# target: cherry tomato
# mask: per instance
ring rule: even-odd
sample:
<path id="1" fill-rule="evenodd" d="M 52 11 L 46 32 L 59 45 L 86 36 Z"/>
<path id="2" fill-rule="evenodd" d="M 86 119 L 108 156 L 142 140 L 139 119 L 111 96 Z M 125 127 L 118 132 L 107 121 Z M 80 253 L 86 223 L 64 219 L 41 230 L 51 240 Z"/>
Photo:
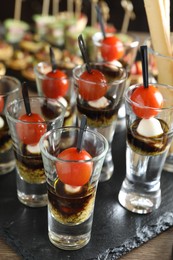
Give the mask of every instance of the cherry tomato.
<path id="1" fill-rule="evenodd" d="M 122 57 L 124 53 L 124 49 L 123 44 L 117 37 L 113 36 L 106 36 L 101 42 L 101 47 L 100 49 L 102 57 L 105 61 L 109 61 L 118 60 Z"/>
<path id="2" fill-rule="evenodd" d="M 29 124 L 21 123 L 22 122 L 17 123 L 16 128 L 19 139 L 25 144 L 28 145 L 33 145 L 38 143 L 42 135 L 46 132 L 47 128 L 46 124 L 43 123 L 45 120 L 39 115 L 35 113 L 33 113 L 30 115 L 25 114 L 19 117 L 19 120 L 23 121 L 28 123 Z M 35 123 L 40 123 L 38 124 L 33 124 Z"/>
<path id="3" fill-rule="evenodd" d="M 74 162 L 74 161 L 87 160 L 92 159 L 91 155 L 86 151 L 84 150 L 78 151 L 76 147 L 71 147 L 61 152 L 57 157 L 61 159 L 69 161 L 69 162 L 57 162 L 56 165 L 57 173 L 60 180 L 64 183 L 73 186 L 82 186 L 86 184 L 89 180 L 91 176 L 93 167 L 93 163 L 91 162 L 81 162 L 83 163 L 78 162 Z M 74 160 L 71 163 L 70 161 Z"/>
<path id="4" fill-rule="evenodd" d="M 60 70 L 57 70 L 54 72 L 51 71 L 45 75 L 51 79 L 46 78 L 43 82 L 42 89 L 45 96 L 49 98 L 57 98 L 61 96 L 65 96 L 68 90 L 68 85 L 69 85 L 68 81 L 67 76 L 64 72 Z"/>
<path id="5" fill-rule="evenodd" d="M 3 111 L 4 107 L 4 100 L 3 96 L 0 96 L 0 113 Z"/>
<path id="6" fill-rule="evenodd" d="M 78 84 L 79 89 L 79 93 L 83 99 L 88 100 L 86 101 L 92 100 L 96 100 L 104 96 L 107 91 L 107 82 L 105 76 L 100 71 L 93 69 L 92 68 L 91 73 L 89 73 L 86 71 L 83 72 L 80 77 Z"/>
<path id="7" fill-rule="evenodd" d="M 140 105 L 158 109 L 162 107 L 163 105 L 163 97 L 159 90 L 154 86 L 153 85 L 149 85 L 146 89 L 144 86 L 140 86 L 134 90 L 134 91 L 131 96 L 131 100 Z M 158 112 L 156 110 L 147 108 L 143 108 L 133 105 L 133 107 L 132 107 L 134 112 L 138 117 L 147 119 L 156 115 L 157 115 Z"/>

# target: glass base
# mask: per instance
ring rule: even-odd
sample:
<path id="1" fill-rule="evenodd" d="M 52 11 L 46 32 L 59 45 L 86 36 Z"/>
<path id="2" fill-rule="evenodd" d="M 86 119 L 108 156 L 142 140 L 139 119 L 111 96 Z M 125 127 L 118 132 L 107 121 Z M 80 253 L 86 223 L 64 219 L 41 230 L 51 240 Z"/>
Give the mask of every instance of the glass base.
<path id="1" fill-rule="evenodd" d="M 89 243 L 91 235 L 90 232 L 86 234 L 78 236 L 68 235 L 58 235 L 53 232 L 49 232 L 48 235 L 51 243 L 57 247 L 64 250 L 77 250 L 83 247 Z"/>
<path id="2" fill-rule="evenodd" d="M 47 206 L 47 194 L 41 195 L 30 194 L 28 195 L 25 194 L 20 192 L 21 191 L 17 191 L 17 195 L 20 202 L 29 207 L 42 207 Z"/>
<path id="3" fill-rule="evenodd" d="M 159 207 L 161 203 L 161 194 L 160 185 L 156 186 L 159 187 L 159 188 L 154 191 L 148 191 L 148 193 L 146 189 L 141 190 L 141 192 L 136 192 L 137 188 L 136 188 L 134 183 L 130 183 L 126 178 L 123 182 L 123 183 L 118 196 L 118 199 L 121 205 L 128 210 L 135 213 L 142 214 L 146 214 L 151 212 L 155 209 L 159 208 Z"/>
<path id="4" fill-rule="evenodd" d="M 48 205 L 48 235 L 51 243 L 53 244 L 57 247 L 61 249 L 68 250 L 77 250 L 87 245 L 90 240 L 91 236 L 92 224 L 93 218 L 93 214 L 85 221 L 81 223 L 71 224 L 61 223 L 53 217 L 53 216 L 50 211 Z"/>
<path id="5" fill-rule="evenodd" d="M 42 207 L 47 205 L 48 198 L 47 197 L 47 190 L 46 183 L 36 183 L 38 184 L 33 183 L 29 183 L 22 179 L 18 171 L 17 172 L 16 178 L 17 184 L 17 193 L 19 201 L 25 205 L 29 206 L 30 207 Z"/>
<path id="6" fill-rule="evenodd" d="M 171 154 L 167 156 L 163 169 L 164 170 L 168 172 L 172 172 L 173 174 L 173 154 Z"/>
<path id="7" fill-rule="evenodd" d="M 111 150 L 110 148 L 105 158 L 102 169 L 99 180 L 99 182 L 103 182 L 107 181 L 112 177 L 114 169 L 114 166 L 112 158 Z"/>

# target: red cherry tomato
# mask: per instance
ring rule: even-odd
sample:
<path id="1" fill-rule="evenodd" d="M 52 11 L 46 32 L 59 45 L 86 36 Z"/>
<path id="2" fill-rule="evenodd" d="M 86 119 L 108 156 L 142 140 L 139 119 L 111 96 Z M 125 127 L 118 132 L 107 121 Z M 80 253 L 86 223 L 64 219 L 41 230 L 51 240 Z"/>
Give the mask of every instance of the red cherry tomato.
<path id="1" fill-rule="evenodd" d="M 42 90 L 45 96 L 49 98 L 57 98 L 61 96 L 65 96 L 68 90 L 68 85 L 69 85 L 68 81 L 67 76 L 64 72 L 60 70 L 55 70 L 57 71 L 53 72 L 52 71 L 46 74 L 46 76 L 50 78 L 50 79 L 47 78 L 43 81 Z"/>
<path id="2" fill-rule="evenodd" d="M 107 90 L 107 82 L 105 77 L 102 72 L 99 71 L 92 68 L 91 73 L 89 73 L 86 71 L 83 72 L 80 77 L 79 82 L 78 80 L 79 93 L 83 99 L 88 100 L 86 101 L 92 100 L 96 100 L 100 98 L 106 94 Z"/>
<path id="3" fill-rule="evenodd" d="M 4 107 L 4 100 L 3 96 L 0 96 L 0 113 L 3 111 Z"/>
<path id="4" fill-rule="evenodd" d="M 25 114 L 19 117 L 19 120 L 23 121 L 28 123 L 29 124 L 21 123 L 22 122 L 17 123 L 16 128 L 19 139 L 25 144 L 28 145 L 33 145 L 38 143 L 42 135 L 46 132 L 47 128 L 46 124 L 42 123 L 45 121 L 40 115 L 33 113 L 31 115 L 27 115 Z M 36 123 L 40 123 L 38 124 L 34 124 L 34 122 Z"/>
<path id="5" fill-rule="evenodd" d="M 82 186 L 86 184 L 89 180 L 91 176 L 93 167 L 93 163 L 91 162 L 81 162 L 83 163 L 77 162 L 73 162 L 75 161 L 85 160 L 89 160 L 92 159 L 91 155 L 86 151 L 84 150 L 78 151 L 76 147 L 71 147 L 61 152 L 58 156 L 58 158 L 69 161 L 69 162 L 57 162 L 56 165 L 57 173 L 60 180 L 64 183 L 73 186 Z M 70 161 L 74 160 L 71 162 Z"/>
<path id="6" fill-rule="evenodd" d="M 113 36 L 106 36 L 101 42 L 101 47 L 100 49 L 102 57 L 105 61 L 109 61 L 118 60 L 122 57 L 124 53 L 124 49 L 123 44 L 117 37 Z"/>
<path id="7" fill-rule="evenodd" d="M 131 96 L 131 100 L 136 103 L 142 106 L 145 106 L 158 109 L 162 107 L 163 105 L 163 97 L 159 90 L 154 86 L 153 85 L 149 85 L 146 89 L 144 86 L 140 86 L 134 90 L 134 91 Z M 138 106 L 133 105 L 133 110 L 136 115 L 141 118 L 145 118 L 146 119 L 157 115 L 158 112 L 156 110 L 147 108 L 142 108 Z"/>

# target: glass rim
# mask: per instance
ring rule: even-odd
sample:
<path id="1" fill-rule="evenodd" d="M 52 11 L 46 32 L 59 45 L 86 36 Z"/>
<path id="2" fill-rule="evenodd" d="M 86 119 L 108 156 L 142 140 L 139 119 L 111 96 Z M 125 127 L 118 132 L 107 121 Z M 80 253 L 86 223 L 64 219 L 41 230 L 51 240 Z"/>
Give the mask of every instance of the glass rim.
<path id="1" fill-rule="evenodd" d="M 107 62 L 103 61 L 101 62 L 90 62 L 91 67 L 93 65 L 91 64 L 100 65 L 106 64 L 109 65 L 111 67 L 115 67 L 122 71 L 123 75 L 120 79 L 116 79 L 109 82 L 98 83 L 82 79 L 79 78 L 81 77 L 77 75 L 76 76 L 76 71 L 80 69 L 82 74 L 82 70 L 84 67 L 86 71 L 86 63 L 85 63 L 81 65 L 77 65 L 72 71 L 72 72 L 74 79 L 78 81 L 79 79 L 83 82 L 88 83 L 91 85 L 97 85 L 95 84 L 102 86 L 108 85 L 114 83 L 119 84 L 125 81 L 128 77 L 127 70 L 124 68 L 116 65 L 110 62 Z"/>
<path id="2" fill-rule="evenodd" d="M 15 77 L 7 75 L 0 75 L 0 82 L 3 78 L 8 80 L 8 79 L 10 80 L 15 84 L 17 85 L 11 90 L 7 91 L 3 93 L 0 91 L 0 95 L 2 96 L 6 96 L 10 94 L 12 94 L 20 90 L 21 86 L 21 82 Z"/>
<path id="3" fill-rule="evenodd" d="M 144 41 L 144 45 L 146 45 L 149 53 L 162 58 L 167 59 L 172 61 L 173 59 L 173 57 L 166 56 L 162 54 L 157 51 L 156 51 L 151 47 L 148 46 L 147 43 L 149 40 L 152 45 L 152 41 L 151 37 L 149 37 Z"/>
<path id="4" fill-rule="evenodd" d="M 141 105 L 131 100 L 131 99 L 128 94 L 130 92 L 134 89 L 139 86 L 143 86 L 142 82 L 141 84 L 136 84 L 129 86 L 126 90 L 124 94 L 125 100 L 125 102 L 128 102 L 130 104 L 134 104 L 136 107 L 144 109 L 147 109 L 155 111 L 161 111 L 159 112 L 163 111 L 168 110 L 173 110 L 173 105 L 168 107 L 165 107 L 157 108 Z M 149 83 L 149 85 L 158 86 L 162 86 L 169 89 L 172 89 L 173 92 L 173 87 L 170 85 L 163 84 L 157 83 Z"/>
<path id="5" fill-rule="evenodd" d="M 6 114 L 7 118 L 8 118 L 13 122 L 25 124 L 32 124 L 30 125 L 39 124 L 47 124 L 49 121 L 50 123 L 61 118 L 65 115 L 66 108 L 64 106 L 59 100 L 45 97 L 43 96 L 31 96 L 30 95 L 29 100 L 36 102 L 39 99 L 45 100 L 49 100 L 55 102 L 59 104 L 62 110 L 60 115 L 50 120 L 43 121 L 37 122 L 28 122 L 14 118 L 13 115 L 12 117 L 10 112 L 9 114 L 9 109 L 13 106 L 14 106 L 19 102 L 24 104 L 24 99 L 22 98 L 18 98 L 14 100 L 7 105 Z"/>
<path id="6" fill-rule="evenodd" d="M 122 41 L 124 47 L 128 46 L 126 47 L 128 47 L 132 45 L 132 48 L 138 47 L 140 42 L 140 40 L 138 36 L 131 32 L 125 33 L 119 32 L 121 31 L 118 31 L 114 32 L 106 33 L 107 36 L 115 35 L 119 36 L 117 35 L 124 35 L 128 36 L 132 38 L 132 39 L 131 43 L 130 41 L 128 42 Z M 101 45 L 100 40 L 103 39 L 103 36 L 101 32 L 96 32 L 92 37 L 93 42 L 97 45 L 96 46 L 100 47 Z M 98 35 L 102 36 L 101 38 L 97 39 L 96 40 L 96 35 Z"/>
<path id="7" fill-rule="evenodd" d="M 50 62 L 42 61 L 41 61 L 34 66 L 34 71 L 36 75 L 36 77 L 43 79 L 41 80 L 46 79 L 52 81 L 61 81 L 65 79 L 66 80 L 71 80 L 72 78 L 73 77 L 68 75 L 67 74 L 68 67 L 67 69 L 65 68 L 56 68 L 59 70 L 65 73 L 66 75 L 67 76 L 65 76 L 61 78 L 55 78 L 47 76 L 47 74 L 45 74 L 39 71 L 39 64 L 44 64 L 50 66 L 50 71 L 52 71 L 52 67 Z M 65 64 L 68 64 L 68 62 L 65 62 Z"/>
<path id="8" fill-rule="evenodd" d="M 44 156 L 55 162 L 61 162 L 76 163 L 93 162 L 99 160 L 105 156 L 108 150 L 109 146 L 107 139 L 101 134 L 100 133 L 90 129 L 88 127 L 83 131 L 86 131 L 96 136 L 101 139 L 104 144 L 105 148 L 100 154 L 90 159 L 84 160 L 66 160 L 59 158 L 56 157 L 52 155 L 48 152 L 47 151 L 44 146 L 44 142 L 48 139 L 49 136 L 55 132 L 59 131 L 58 130 L 63 132 L 63 130 L 67 131 L 71 129 L 72 130 L 80 130 L 80 127 L 74 126 L 68 126 L 64 127 L 58 127 L 50 130 L 43 134 L 40 139 L 39 144 L 41 152 L 45 155 Z M 71 148 L 72 146 L 68 147 Z"/>

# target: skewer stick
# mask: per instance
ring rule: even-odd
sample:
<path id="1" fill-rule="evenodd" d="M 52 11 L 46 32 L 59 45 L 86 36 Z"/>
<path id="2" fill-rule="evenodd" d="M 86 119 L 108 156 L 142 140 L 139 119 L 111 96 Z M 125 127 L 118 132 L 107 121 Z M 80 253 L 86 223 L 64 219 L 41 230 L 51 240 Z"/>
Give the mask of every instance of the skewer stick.
<path id="1" fill-rule="evenodd" d="M 53 0 L 53 8 L 52 13 L 54 16 L 58 14 L 59 12 L 59 4 L 60 0 Z"/>
<path id="2" fill-rule="evenodd" d="M 144 0 L 145 8 L 147 16 L 148 23 L 150 31 L 151 38 L 154 50 L 167 57 L 170 57 L 170 60 L 168 59 L 157 59 L 158 73 L 158 82 L 160 83 L 169 84 L 173 86 L 173 61 L 171 58 L 172 57 L 171 48 L 170 37 L 168 32 L 166 19 L 165 16 L 165 10 L 163 2 L 163 0 Z"/>
<path id="3" fill-rule="evenodd" d="M 50 0 L 43 0 L 42 14 L 43 15 L 48 15 L 49 13 Z"/>
<path id="4" fill-rule="evenodd" d="M 170 41 L 170 0 L 163 0 L 163 2 L 165 13 L 166 25 L 167 33 Z"/>
<path id="5" fill-rule="evenodd" d="M 153 45 L 155 50 L 156 51 L 160 52 L 163 55 L 167 56 L 171 56 L 171 47 L 168 34 L 167 25 L 165 17 L 165 9 L 163 4 L 163 0 L 144 0 L 147 17 L 149 27 Z"/>
<path id="6" fill-rule="evenodd" d="M 69 13 L 73 13 L 73 0 L 67 0 L 67 10 Z"/>
<path id="7" fill-rule="evenodd" d="M 91 0 L 91 26 L 94 27 L 96 25 L 97 21 L 97 17 L 95 8 L 97 4 L 98 0 Z"/>
<path id="8" fill-rule="evenodd" d="M 14 18 L 16 20 L 20 20 L 21 18 L 21 12 L 22 4 L 22 0 L 16 0 L 15 3 Z"/>
<path id="9" fill-rule="evenodd" d="M 121 31 L 123 33 L 127 33 L 129 25 L 130 19 L 132 19 L 136 16 L 135 15 L 133 11 L 133 6 L 132 2 L 128 0 L 129 1 L 125 0 L 122 0 L 121 3 L 121 4 L 125 11 L 125 13 L 122 26 Z"/>
<path id="10" fill-rule="evenodd" d="M 75 16 L 76 18 L 80 17 L 81 12 L 81 8 L 82 4 L 81 0 L 75 0 Z"/>

